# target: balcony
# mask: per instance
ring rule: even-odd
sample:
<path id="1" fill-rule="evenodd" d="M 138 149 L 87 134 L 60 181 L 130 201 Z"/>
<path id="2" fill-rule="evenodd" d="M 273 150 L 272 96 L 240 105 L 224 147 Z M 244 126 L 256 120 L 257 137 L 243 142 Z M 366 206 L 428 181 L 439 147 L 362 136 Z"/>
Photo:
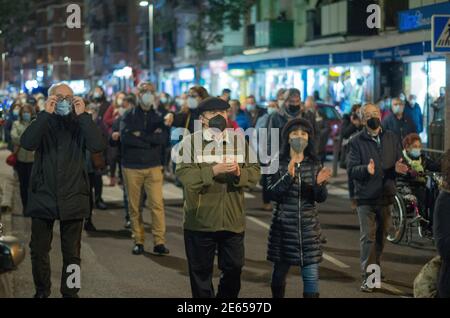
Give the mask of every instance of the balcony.
<path id="1" fill-rule="evenodd" d="M 259 47 L 278 48 L 291 47 L 293 46 L 294 36 L 294 26 L 293 21 L 287 21 L 269 20 L 267 21 L 257 22 L 255 26 L 255 39 L 254 46 Z"/>
<path id="2" fill-rule="evenodd" d="M 325 37 L 340 36 L 367 36 L 379 34 L 377 29 L 371 29 L 364 23 L 355 23 L 355 21 L 366 21 L 368 16 L 366 11 L 368 6 L 377 1 L 371 0 L 361 0 L 355 1 L 347 0 L 324 5 L 320 6 L 315 10 L 308 11 L 307 15 L 308 23 L 308 28 L 307 32 L 308 36 L 308 40 L 314 40 Z"/>

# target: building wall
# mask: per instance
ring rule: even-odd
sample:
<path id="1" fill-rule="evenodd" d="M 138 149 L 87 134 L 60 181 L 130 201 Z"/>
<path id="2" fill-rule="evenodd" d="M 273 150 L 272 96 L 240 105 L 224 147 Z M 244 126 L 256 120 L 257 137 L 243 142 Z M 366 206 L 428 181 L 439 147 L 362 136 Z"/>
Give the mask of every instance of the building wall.
<path id="1" fill-rule="evenodd" d="M 448 2 L 448 0 L 409 0 L 409 5 L 410 9 L 411 9 L 424 6 L 431 5 L 444 2 Z"/>
<path id="2" fill-rule="evenodd" d="M 56 81 L 69 80 L 69 65 L 63 60 L 66 56 L 72 58 L 72 66 L 70 72 L 72 79 L 83 79 L 85 71 L 84 40 L 84 25 L 79 29 L 69 29 L 66 24 L 68 15 L 65 10 L 69 4 L 78 4 L 83 11 L 83 1 L 62 0 L 64 1 L 48 1 L 38 2 L 36 10 L 37 18 L 36 43 L 38 67 L 42 68 L 46 72 L 48 84 Z"/>

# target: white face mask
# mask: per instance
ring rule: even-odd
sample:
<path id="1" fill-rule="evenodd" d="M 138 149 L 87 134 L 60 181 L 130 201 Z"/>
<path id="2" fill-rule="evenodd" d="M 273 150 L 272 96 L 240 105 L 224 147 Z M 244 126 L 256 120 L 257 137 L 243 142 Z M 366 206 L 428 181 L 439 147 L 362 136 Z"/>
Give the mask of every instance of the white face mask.
<path id="1" fill-rule="evenodd" d="M 120 97 L 117 101 L 117 105 L 120 106 L 124 105 L 123 104 L 123 99 L 121 98 Z"/>
<path id="2" fill-rule="evenodd" d="M 284 100 L 278 100 L 278 107 L 281 108 L 284 104 Z"/>
<path id="3" fill-rule="evenodd" d="M 198 103 L 197 99 L 190 97 L 188 99 L 188 107 L 191 109 L 196 109 L 198 105 Z"/>

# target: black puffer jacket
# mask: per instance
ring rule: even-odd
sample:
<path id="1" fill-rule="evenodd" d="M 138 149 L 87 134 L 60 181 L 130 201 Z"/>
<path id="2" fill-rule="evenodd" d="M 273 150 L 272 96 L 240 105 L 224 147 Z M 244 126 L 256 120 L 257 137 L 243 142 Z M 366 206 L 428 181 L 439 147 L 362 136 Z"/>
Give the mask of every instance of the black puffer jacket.
<path id="1" fill-rule="evenodd" d="M 300 186 L 298 178 L 294 178 L 288 173 L 288 161 L 280 162 L 280 170 L 275 174 L 269 176 L 268 187 L 271 197 L 274 202 L 274 209 L 272 223 L 269 236 L 268 255 L 267 259 L 272 262 L 283 262 L 292 265 L 296 265 L 305 266 L 320 263 L 322 259 L 322 252 L 320 244 L 320 238 L 321 230 L 317 215 L 316 202 L 324 202 L 327 197 L 327 191 L 326 186 L 318 186 L 316 183 L 316 177 L 321 168 L 321 163 L 306 159 L 301 164 L 300 168 L 301 182 L 301 195 L 299 190 Z"/>

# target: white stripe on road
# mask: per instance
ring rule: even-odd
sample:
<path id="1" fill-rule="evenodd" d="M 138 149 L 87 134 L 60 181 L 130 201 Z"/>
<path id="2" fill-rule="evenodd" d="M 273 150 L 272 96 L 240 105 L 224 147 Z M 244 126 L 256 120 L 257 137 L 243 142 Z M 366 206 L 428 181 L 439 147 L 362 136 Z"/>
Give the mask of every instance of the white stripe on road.
<path id="1" fill-rule="evenodd" d="M 329 255 L 324 253 L 323 256 L 324 259 L 330 262 L 338 267 L 343 269 L 347 269 L 351 267 L 350 266 L 344 263 Z M 251 216 L 247 216 L 247 220 L 248 219 L 254 223 L 268 230 L 270 227 L 268 224 L 256 218 Z"/>
<path id="2" fill-rule="evenodd" d="M 399 296 L 404 296 L 405 294 L 405 293 L 393 286 L 389 284 L 382 282 L 381 285 L 382 289 L 384 289 L 395 294 Z"/>
<path id="3" fill-rule="evenodd" d="M 324 259 L 340 268 L 345 269 L 351 268 L 350 267 L 350 266 L 329 255 L 325 253 L 324 252 L 323 257 Z M 381 288 L 386 290 L 396 295 L 400 296 L 405 297 L 405 293 L 393 286 L 387 283 L 382 282 Z M 266 223 L 256 218 L 251 216 L 247 216 L 247 219 L 260 226 L 268 230 L 270 229 L 270 226 Z"/>
<path id="4" fill-rule="evenodd" d="M 183 193 L 182 189 L 178 187 L 171 183 L 164 183 L 163 188 L 163 198 L 166 200 L 183 200 Z M 102 196 L 104 200 L 110 202 L 119 201 L 123 200 L 123 190 L 119 187 L 104 187 Z M 255 195 L 245 192 L 244 195 L 245 199 L 254 199 Z"/>

